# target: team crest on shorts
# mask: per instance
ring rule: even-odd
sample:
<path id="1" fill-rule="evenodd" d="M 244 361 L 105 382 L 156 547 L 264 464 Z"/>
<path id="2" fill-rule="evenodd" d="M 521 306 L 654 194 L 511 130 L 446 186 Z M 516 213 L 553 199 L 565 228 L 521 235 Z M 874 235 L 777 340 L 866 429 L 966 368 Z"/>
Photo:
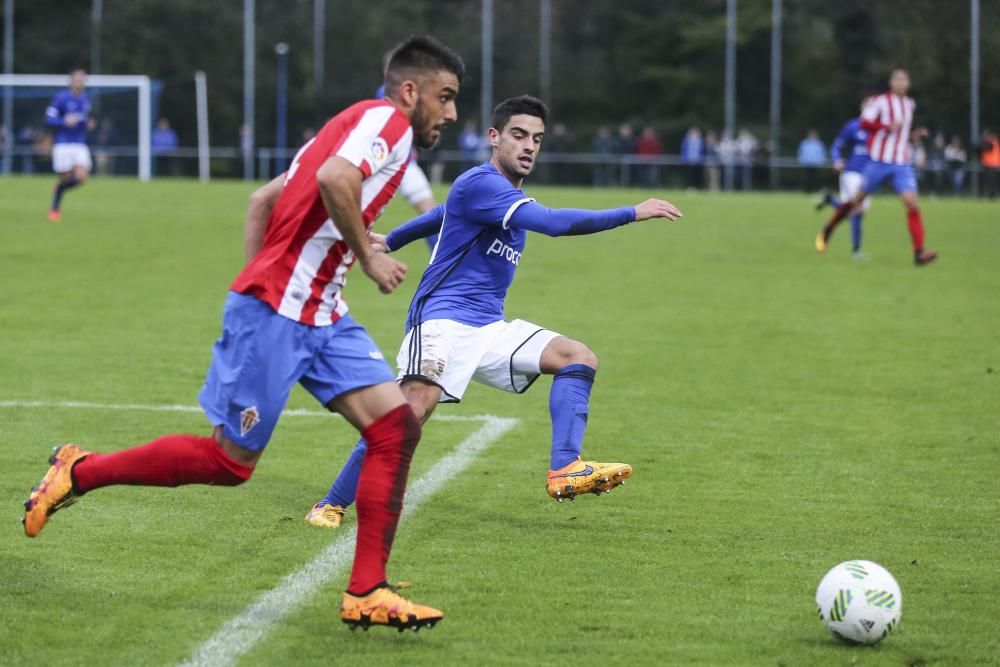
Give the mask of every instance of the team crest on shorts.
<path id="1" fill-rule="evenodd" d="M 381 137 L 376 137 L 373 141 L 369 148 L 367 158 L 375 172 L 387 159 L 389 155 L 389 150 L 387 142 Z"/>
<path id="2" fill-rule="evenodd" d="M 253 406 L 243 409 L 240 414 L 241 418 L 241 436 L 246 436 L 248 432 L 260 422 L 260 418 L 258 410 L 256 406 Z"/>

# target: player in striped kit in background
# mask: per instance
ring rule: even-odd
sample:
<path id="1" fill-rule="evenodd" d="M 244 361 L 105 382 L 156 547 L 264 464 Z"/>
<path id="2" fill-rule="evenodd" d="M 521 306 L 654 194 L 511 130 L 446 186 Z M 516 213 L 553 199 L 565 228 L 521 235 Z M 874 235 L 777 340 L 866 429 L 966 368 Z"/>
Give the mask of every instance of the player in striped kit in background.
<path id="1" fill-rule="evenodd" d="M 414 37 L 397 47 L 387 69 L 386 99 L 361 101 L 337 115 L 299 151 L 288 172 L 262 187 L 251 197 L 244 234 L 248 262 L 232 284 L 223 313 L 223 326 L 199 400 L 213 428 L 211 436 L 167 435 L 140 446 L 108 454 L 90 452 L 72 444 L 61 446 L 50 459 L 51 467 L 25 503 L 24 528 L 29 537 L 37 536 L 53 513 L 94 489 L 112 485 L 177 486 L 187 484 L 238 485 L 250 478 L 294 386 L 298 382 L 323 405 L 342 414 L 368 441 L 368 450 L 358 485 L 358 536 L 353 570 L 341 609 L 341 619 L 352 627 L 378 625 L 417 629 L 431 626 L 444 616 L 439 610 L 405 601 L 387 585 L 385 569 L 400 516 L 410 461 L 422 429 L 394 379 L 394 375 L 365 329 L 351 319 L 341 293 L 346 273 L 356 260 L 384 294 L 392 292 L 403 279 L 407 267 L 372 246 L 367 232 L 397 189 L 404 174 L 412 144 L 430 148 L 444 127 L 457 119 L 455 100 L 465 68 L 459 56 L 430 37 Z"/>
<path id="2" fill-rule="evenodd" d="M 840 204 L 829 221 L 816 238 L 816 249 L 820 252 L 826 251 L 830 237 L 838 224 L 870 194 L 874 193 L 888 179 L 906 207 L 908 227 L 911 235 L 915 265 L 920 266 L 933 262 L 938 254 L 924 248 L 924 228 L 919 208 L 916 179 L 911 164 L 910 139 L 926 135 L 926 128 L 912 129 L 913 114 L 916 104 L 907 94 L 911 82 L 906 69 L 898 68 L 891 72 L 889 92 L 872 97 L 862 113 L 860 127 L 869 132 L 868 149 L 870 160 L 864 169 L 864 185 L 854 197 Z"/>

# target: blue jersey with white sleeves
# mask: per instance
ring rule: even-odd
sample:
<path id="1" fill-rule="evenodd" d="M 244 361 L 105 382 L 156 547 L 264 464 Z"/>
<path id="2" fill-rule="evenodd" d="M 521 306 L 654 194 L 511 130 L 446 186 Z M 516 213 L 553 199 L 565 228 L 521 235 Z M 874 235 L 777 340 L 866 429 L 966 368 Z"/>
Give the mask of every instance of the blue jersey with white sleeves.
<path id="1" fill-rule="evenodd" d="M 855 172 L 862 172 L 865 166 L 870 160 L 867 146 L 868 132 L 860 127 L 860 118 L 855 118 L 845 124 L 831 146 L 831 157 L 833 161 L 841 160 L 845 162 L 844 171 Z"/>
<path id="2" fill-rule="evenodd" d="M 627 224 L 635 219 L 635 209 L 631 207 L 595 211 L 575 209 L 549 209 L 536 203 L 521 190 L 514 187 L 491 163 L 487 162 L 462 174 L 454 183 L 445 203 L 394 230 L 386 239 L 389 249 L 394 250 L 411 241 L 439 231 L 439 238 L 412 302 L 407 317 L 406 330 L 431 319 L 448 319 L 472 326 L 483 326 L 504 319 L 504 301 L 524 251 L 528 231 L 535 231 L 552 236 L 589 234 Z"/>
<path id="3" fill-rule="evenodd" d="M 84 92 L 78 95 L 73 94 L 72 90 L 64 90 L 56 95 L 46 110 L 45 115 L 46 124 L 55 129 L 54 143 L 86 143 L 87 125 L 91 108 L 91 103 L 88 95 Z"/>

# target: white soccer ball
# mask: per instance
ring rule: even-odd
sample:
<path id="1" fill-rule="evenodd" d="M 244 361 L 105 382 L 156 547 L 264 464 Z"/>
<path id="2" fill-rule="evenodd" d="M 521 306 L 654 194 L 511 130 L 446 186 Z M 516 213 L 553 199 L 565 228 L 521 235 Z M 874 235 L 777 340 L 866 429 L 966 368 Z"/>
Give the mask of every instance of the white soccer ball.
<path id="1" fill-rule="evenodd" d="M 840 564 L 829 571 L 819 584 L 816 595 L 820 620 L 837 636 L 850 642 L 871 645 L 877 643 L 889 634 L 900 622 L 902 610 L 902 595 L 897 582 L 887 570 L 874 562 L 863 560 L 852 560 Z"/>

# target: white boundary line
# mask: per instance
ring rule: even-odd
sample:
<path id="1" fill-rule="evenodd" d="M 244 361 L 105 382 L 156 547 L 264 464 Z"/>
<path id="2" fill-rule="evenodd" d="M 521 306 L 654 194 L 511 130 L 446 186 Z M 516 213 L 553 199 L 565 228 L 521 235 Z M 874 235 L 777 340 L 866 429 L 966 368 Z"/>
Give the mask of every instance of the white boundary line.
<path id="1" fill-rule="evenodd" d="M 0 400 L 0 409 L 72 409 L 161 412 L 202 413 L 202 408 L 198 406 L 178 405 L 115 404 L 105 404 L 86 402 L 52 402 L 13 400 Z M 321 410 L 293 409 L 286 409 L 281 413 L 281 417 L 339 417 L 339 414 Z M 433 415 L 431 419 L 435 420 L 455 422 L 482 422 L 496 418 L 491 415 Z"/>
<path id="2" fill-rule="evenodd" d="M 213 635 L 194 650 L 189 659 L 182 663 L 182 667 L 229 667 L 266 637 L 268 632 L 292 613 L 311 600 L 314 595 L 352 562 L 357 530 L 353 525 L 303 567 L 287 576 L 274 588 L 263 594 L 238 615 L 228 621 Z M 402 518 L 404 519 L 452 478 L 462 472 L 486 449 L 519 423 L 518 419 L 481 415 L 441 415 L 432 418 L 436 420 L 459 422 L 479 422 L 483 425 L 461 442 L 455 450 L 441 459 L 421 477 L 408 486 Z M 0 409 L 77 409 L 201 413 L 201 407 L 178 405 L 104 404 L 81 402 L 54 402 L 1 400 Z M 320 417 L 332 415 L 325 410 L 285 410 L 282 415 L 301 417 Z"/>
<path id="3" fill-rule="evenodd" d="M 181 663 L 182 667 L 229 667 L 261 641 L 274 626 L 312 599 L 315 594 L 352 562 L 356 533 L 356 525 L 348 530 L 299 570 L 287 576 L 274 588 L 263 594 L 242 612 L 227 622 L 213 635 L 198 647 L 185 662 Z M 486 416 L 480 419 L 486 423 L 465 439 L 455 450 L 438 461 L 429 471 L 410 485 L 407 491 L 403 519 L 441 488 L 445 483 L 468 467 L 480 453 L 500 438 L 518 423 L 517 419 Z"/>

